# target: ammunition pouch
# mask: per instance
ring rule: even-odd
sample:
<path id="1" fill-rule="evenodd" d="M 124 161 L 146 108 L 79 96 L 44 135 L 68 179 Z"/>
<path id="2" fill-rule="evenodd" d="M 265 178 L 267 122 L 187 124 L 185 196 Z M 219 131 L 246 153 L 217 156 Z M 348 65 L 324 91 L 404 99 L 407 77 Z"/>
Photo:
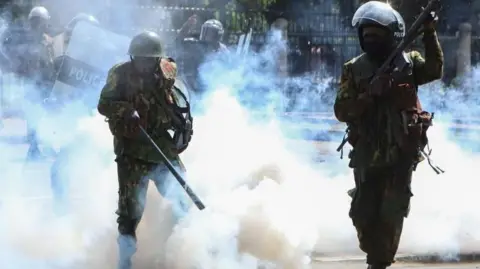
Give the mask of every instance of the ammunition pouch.
<path id="1" fill-rule="evenodd" d="M 422 111 L 419 115 L 419 119 L 422 124 L 422 130 L 420 139 L 419 148 L 423 151 L 428 144 L 428 140 L 427 131 L 429 127 L 433 125 L 433 121 L 434 115 L 435 114 L 424 111 Z"/>
<path id="2" fill-rule="evenodd" d="M 402 139 L 398 143 L 402 152 L 410 155 L 417 156 L 419 151 L 423 151 L 428 144 L 428 139 L 427 132 L 428 128 L 432 125 L 433 117 L 431 113 L 424 111 L 420 112 L 414 111 L 403 111 L 402 116 L 403 134 L 401 135 Z"/>

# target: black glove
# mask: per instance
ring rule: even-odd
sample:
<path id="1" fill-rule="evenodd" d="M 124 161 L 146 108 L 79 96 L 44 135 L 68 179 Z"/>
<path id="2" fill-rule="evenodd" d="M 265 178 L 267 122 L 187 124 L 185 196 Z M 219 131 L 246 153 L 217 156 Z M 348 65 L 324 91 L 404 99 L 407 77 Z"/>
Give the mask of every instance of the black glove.
<path id="1" fill-rule="evenodd" d="M 428 14 L 424 22 L 424 29 L 427 30 L 435 29 L 436 23 L 437 25 L 438 19 L 439 19 L 436 11 L 433 11 Z"/>

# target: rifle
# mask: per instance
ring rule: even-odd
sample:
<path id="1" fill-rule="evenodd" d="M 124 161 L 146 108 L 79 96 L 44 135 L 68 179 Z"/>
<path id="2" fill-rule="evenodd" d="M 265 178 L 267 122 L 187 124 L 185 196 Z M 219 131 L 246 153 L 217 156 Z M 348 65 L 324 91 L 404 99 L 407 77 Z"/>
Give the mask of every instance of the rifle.
<path id="1" fill-rule="evenodd" d="M 427 5 L 420 14 L 406 33 L 405 37 L 401 40 L 397 46 L 390 54 L 380 67 L 376 71 L 370 82 L 371 83 L 377 79 L 381 76 L 385 74 L 391 73 L 395 67 L 393 63 L 397 56 L 405 50 L 423 31 L 422 27 L 428 16 L 430 16 L 431 12 L 437 11 L 440 7 L 440 0 L 430 0 Z"/>
<path id="2" fill-rule="evenodd" d="M 203 203 L 200 199 L 186 182 L 185 180 L 176 169 L 173 165 L 168 159 L 163 152 L 151 137 L 142 126 L 139 126 L 140 130 L 143 134 L 150 142 L 155 148 L 158 152 L 164 161 L 164 162 L 168 169 L 177 180 L 178 182 L 199 210 L 201 210 L 205 209 L 205 205 Z"/>

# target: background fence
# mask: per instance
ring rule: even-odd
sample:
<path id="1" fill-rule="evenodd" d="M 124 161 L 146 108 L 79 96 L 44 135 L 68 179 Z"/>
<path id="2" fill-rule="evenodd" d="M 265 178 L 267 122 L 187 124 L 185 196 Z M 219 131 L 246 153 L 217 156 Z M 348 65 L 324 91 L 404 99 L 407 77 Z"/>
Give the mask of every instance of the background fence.
<path id="1" fill-rule="evenodd" d="M 230 45 L 235 45 L 238 41 L 238 36 L 249 28 L 253 28 L 252 48 L 259 50 L 265 42 L 267 32 L 273 19 L 279 16 L 275 11 L 271 0 L 265 0 L 249 1 L 254 2 L 255 10 L 246 4 L 232 3 L 206 1 L 200 4 L 198 0 L 180 0 L 167 2 L 168 6 L 152 5 L 106 5 L 94 12 L 104 26 L 110 30 L 130 36 L 143 29 L 153 30 L 173 38 L 176 32 L 191 15 L 195 14 L 200 18 L 199 23 L 190 34 L 194 36 L 199 35 L 201 22 L 211 18 L 216 18 L 223 22 L 226 29 L 224 42 Z M 332 86 L 324 97 L 322 101 L 332 101 L 335 86 L 338 81 L 343 63 L 359 54 L 360 50 L 356 32 L 350 25 L 350 19 L 355 7 L 352 0 L 349 5 L 341 5 L 342 1 L 326 0 L 319 1 L 313 6 L 302 0 L 297 3 L 304 3 L 304 8 L 295 10 L 295 14 L 286 14 L 289 18 L 288 33 L 288 39 L 290 50 L 288 54 L 288 71 L 291 76 L 300 76 L 306 74 L 321 77 L 333 76 Z M 446 62 L 444 80 L 450 82 L 457 74 L 457 58 L 458 40 L 456 36 L 443 34 L 440 39 L 444 50 Z M 480 37 L 473 37 L 471 47 L 472 51 L 471 58 L 472 66 L 480 61 Z M 25 18 L 32 5 L 27 3 L 16 10 L 16 17 Z M 52 30 L 52 34 L 60 33 L 64 24 L 55 24 Z M 302 89 L 290 89 L 292 99 L 296 94 L 302 94 Z M 11 79 L 7 77 L 3 80 L 5 84 Z M 441 29 L 452 29 L 442 25 Z M 422 46 L 413 47 L 422 50 Z M 2 95 L 15 96 L 9 93 Z M 56 17 L 53 11 L 51 17 Z"/>
<path id="2" fill-rule="evenodd" d="M 302 16 L 288 23 L 288 40 L 290 49 L 289 56 L 289 70 L 291 75 L 299 75 L 309 72 L 326 72 L 338 80 L 343 63 L 361 53 L 356 31 L 349 26 L 350 20 L 334 9 L 326 11 L 303 11 Z M 253 28 L 252 49 L 260 49 L 265 42 L 266 34 L 269 28 L 268 12 L 263 11 L 239 10 L 233 7 L 220 10 L 211 8 L 177 6 L 173 7 L 151 6 L 122 7 L 116 6 L 115 9 L 107 8 L 101 12 L 102 21 L 112 30 L 131 36 L 141 29 L 148 29 L 163 33 L 174 33 L 191 15 L 195 14 L 199 16 L 200 22 L 193 30 L 190 35 L 195 36 L 199 34 L 201 22 L 211 18 L 216 18 L 223 22 L 226 29 L 224 42 L 230 45 L 235 45 L 238 41 L 238 36 L 249 28 Z M 444 49 L 446 60 L 446 79 L 450 79 L 455 74 L 449 74 L 454 71 L 456 64 L 457 37 L 452 35 L 441 35 L 441 42 Z M 480 38 L 474 38 L 472 45 L 472 63 L 477 63 L 480 59 Z M 129 19 L 125 20 L 125 16 L 118 14 L 129 14 Z M 133 25 L 132 21 L 138 22 Z M 418 46 L 421 51 L 422 46 Z"/>

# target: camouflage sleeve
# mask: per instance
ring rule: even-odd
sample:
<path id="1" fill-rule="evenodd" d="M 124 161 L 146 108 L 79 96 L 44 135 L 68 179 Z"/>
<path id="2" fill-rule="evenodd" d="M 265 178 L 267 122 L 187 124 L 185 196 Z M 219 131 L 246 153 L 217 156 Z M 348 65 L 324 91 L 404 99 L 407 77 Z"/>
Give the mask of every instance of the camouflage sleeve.
<path id="1" fill-rule="evenodd" d="M 438 79 L 441 79 L 443 75 L 443 71 L 444 59 L 443 52 L 436 33 L 433 29 L 425 32 L 422 40 L 424 44 L 425 50 L 425 60 L 418 51 L 414 51 L 410 52 L 410 56 L 413 62 L 414 66 L 414 74 L 417 85 L 421 85 L 426 84 Z"/>
<path id="2" fill-rule="evenodd" d="M 346 63 L 343 68 L 340 80 L 340 86 L 338 90 L 334 105 L 334 112 L 337 119 L 341 122 L 352 122 L 359 118 L 365 110 L 368 100 L 359 95 L 359 90 L 357 89 L 353 79 L 353 74 L 349 63 Z"/>
<path id="3" fill-rule="evenodd" d="M 120 78 L 115 65 L 108 73 L 107 81 L 105 85 L 102 90 L 99 100 L 97 108 L 98 112 L 109 119 L 117 119 L 124 116 L 127 111 L 132 111 L 134 110 L 131 104 L 127 101 L 125 97 L 119 89 L 119 78 Z"/>

